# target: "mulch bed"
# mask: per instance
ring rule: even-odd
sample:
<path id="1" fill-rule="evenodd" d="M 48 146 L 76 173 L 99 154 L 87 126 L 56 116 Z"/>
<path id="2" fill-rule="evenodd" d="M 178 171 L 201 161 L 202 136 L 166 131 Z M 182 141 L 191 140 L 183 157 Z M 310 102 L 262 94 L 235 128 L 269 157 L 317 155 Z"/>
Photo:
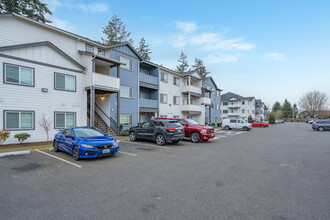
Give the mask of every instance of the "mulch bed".
<path id="1" fill-rule="evenodd" d="M 0 149 L 18 148 L 25 147 L 32 147 L 30 146 L 36 147 L 34 146 L 48 145 L 52 144 L 52 141 L 45 141 L 43 142 L 36 142 L 30 143 L 14 144 L 5 144 L 1 146 L 0 145 Z"/>

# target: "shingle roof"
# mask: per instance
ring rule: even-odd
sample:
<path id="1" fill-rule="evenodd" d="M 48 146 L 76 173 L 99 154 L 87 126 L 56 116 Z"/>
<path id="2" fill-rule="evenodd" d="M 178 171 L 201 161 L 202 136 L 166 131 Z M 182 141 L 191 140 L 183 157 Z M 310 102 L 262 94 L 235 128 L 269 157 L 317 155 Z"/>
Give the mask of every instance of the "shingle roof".
<path id="1" fill-rule="evenodd" d="M 229 93 L 226 93 L 222 95 L 221 94 L 221 99 L 222 101 L 226 101 L 232 98 L 235 98 L 239 100 L 252 100 L 256 97 L 244 97 L 231 92 L 227 92 Z"/>

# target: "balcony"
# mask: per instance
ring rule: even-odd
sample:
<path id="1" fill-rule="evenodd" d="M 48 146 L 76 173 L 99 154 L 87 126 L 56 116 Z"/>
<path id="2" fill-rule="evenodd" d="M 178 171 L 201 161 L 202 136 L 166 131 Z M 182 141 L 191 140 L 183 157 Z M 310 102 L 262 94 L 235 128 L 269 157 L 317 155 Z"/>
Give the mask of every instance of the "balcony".
<path id="1" fill-rule="evenodd" d="M 183 105 L 181 109 L 183 112 L 201 112 L 201 110 L 202 106 L 200 105 Z"/>
<path id="2" fill-rule="evenodd" d="M 268 111 L 264 111 L 264 115 L 268 115 L 269 114 Z"/>
<path id="3" fill-rule="evenodd" d="M 140 99 L 140 104 L 139 102 L 140 106 L 138 107 L 143 108 L 152 108 L 157 109 L 159 108 L 158 104 L 158 100 L 144 99 Z"/>
<path id="4" fill-rule="evenodd" d="M 241 116 L 240 115 L 240 113 L 238 112 L 228 112 L 228 116 L 231 117 Z"/>
<path id="5" fill-rule="evenodd" d="M 195 95 L 200 96 L 202 95 L 202 91 L 200 87 L 191 86 L 187 85 L 188 86 L 182 86 L 181 88 L 181 92 L 184 93 L 189 93 L 190 91 L 191 95 Z"/>
<path id="6" fill-rule="evenodd" d="M 211 105 L 211 99 L 206 97 L 202 97 L 201 102 L 202 104 L 207 105 Z"/>
<path id="7" fill-rule="evenodd" d="M 255 110 L 254 111 L 255 114 L 260 114 L 261 112 L 261 110 L 259 109 L 257 109 Z"/>
<path id="8" fill-rule="evenodd" d="M 159 81 L 158 77 L 152 76 L 147 74 L 141 73 L 140 74 L 140 82 L 149 83 L 147 84 L 157 85 L 157 86 L 159 85 Z"/>
<path id="9" fill-rule="evenodd" d="M 238 104 L 232 104 L 234 105 L 228 104 L 227 108 L 232 109 L 240 108 L 241 106 Z"/>
<path id="10" fill-rule="evenodd" d="M 101 89 L 118 90 L 120 89 L 120 78 L 109 76 L 111 75 L 107 75 L 95 72 L 92 72 L 92 76 L 93 86 L 98 87 Z M 90 80 L 86 82 L 87 84 L 87 86 L 91 86 L 92 82 L 91 84 Z"/>

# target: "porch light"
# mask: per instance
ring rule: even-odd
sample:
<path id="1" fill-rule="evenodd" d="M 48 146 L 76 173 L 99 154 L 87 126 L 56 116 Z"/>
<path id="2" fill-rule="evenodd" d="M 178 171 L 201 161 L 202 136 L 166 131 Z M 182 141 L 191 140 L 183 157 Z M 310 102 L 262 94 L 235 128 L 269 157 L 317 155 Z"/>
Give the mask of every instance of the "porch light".
<path id="1" fill-rule="evenodd" d="M 104 102 L 105 98 L 102 94 L 101 99 L 102 102 L 103 100 Z"/>

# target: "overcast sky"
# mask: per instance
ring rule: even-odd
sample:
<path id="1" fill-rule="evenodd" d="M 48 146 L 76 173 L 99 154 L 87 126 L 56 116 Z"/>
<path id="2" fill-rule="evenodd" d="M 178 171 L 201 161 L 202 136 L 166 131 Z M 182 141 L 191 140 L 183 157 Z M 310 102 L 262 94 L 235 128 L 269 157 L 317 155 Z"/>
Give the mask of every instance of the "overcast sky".
<path id="1" fill-rule="evenodd" d="M 251 1 L 247 0 L 235 1 L 221 0 L 213 1 L 195 1 L 191 0 L 161 1 L 126 0 L 114 1 L 97 1 L 44 0 L 54 14 L 50 18 L 55 26 L 77 33 L 95 40 L 100 40 L 103 35 L 102 28 L 114 14 L 121 18 L 126 25 L 126 29 L 131 32 L 136 46 L 143 35 L 152 50 L 151 61 L 175 69 L 181 50 L 188 56 L 189 64 L 192 65 L 195 57 L 203 59 L 206 66 L 218 85 L 225 93 L 230 91 L 243 96 L 254 96 L 271 105 L 277 100 L 282 103 L 286 97 L 291 102 L 298 102 L 300 96 L 311 90 L 319 90 L 330 94 L 330 1 L 325 0 L 321 1 L 317 0 L 306 1 L 298 0 Z"/>

